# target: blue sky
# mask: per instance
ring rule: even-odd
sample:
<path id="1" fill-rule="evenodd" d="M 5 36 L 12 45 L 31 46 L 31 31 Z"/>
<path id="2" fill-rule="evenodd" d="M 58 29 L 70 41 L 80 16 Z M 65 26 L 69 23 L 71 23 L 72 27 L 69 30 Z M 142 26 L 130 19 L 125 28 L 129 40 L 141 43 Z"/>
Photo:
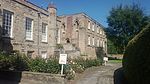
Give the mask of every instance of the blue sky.
<path id="1" fill-rule="evenodd" d="M 47 8 L 48 3 L 54 2 L 53 3 L 56 5 L 57 9 L 57 13 L 58 15 L 71 14 L 83 12 L 90 16 L 91 17 L 96 20 L 104 26 L 106 27 L 108 26 L 107 23 L 107 16 L 109 15 L 109 11 L 110 11 L 112 7 L 115 7 L 121 4 L 123 4 L 123 5 L 135 3 L 140 5 L 144 10 L 144 12 L 148 15 L 150 15 L 150 0 L 27 0 L 41 7 L 46 8 Z"/>

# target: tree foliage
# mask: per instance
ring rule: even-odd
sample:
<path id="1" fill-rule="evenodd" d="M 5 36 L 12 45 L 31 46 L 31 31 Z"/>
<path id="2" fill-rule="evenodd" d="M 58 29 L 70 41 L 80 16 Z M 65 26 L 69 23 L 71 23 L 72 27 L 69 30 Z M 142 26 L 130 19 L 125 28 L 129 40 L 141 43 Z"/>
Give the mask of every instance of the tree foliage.
<path id="1" fill-rule="evenodd" d="M 137 34 L 142 30 L 142 28 L 146 26 L 150 21 L 150 17 L 145 15 L 143 10 L 138 5 L 134 4 L 133 5 L 129 5 L 123 6 L 121 5 L 115 8 L 112 8 L 111 12 L 110 10 L 110 14 L 107 18 L 108 26 L 107 30 L 108 38 L 113 42 L 117 49 L 119 53 L 123 53 L 124 50 L 129 40 L 130 40 Z"/>

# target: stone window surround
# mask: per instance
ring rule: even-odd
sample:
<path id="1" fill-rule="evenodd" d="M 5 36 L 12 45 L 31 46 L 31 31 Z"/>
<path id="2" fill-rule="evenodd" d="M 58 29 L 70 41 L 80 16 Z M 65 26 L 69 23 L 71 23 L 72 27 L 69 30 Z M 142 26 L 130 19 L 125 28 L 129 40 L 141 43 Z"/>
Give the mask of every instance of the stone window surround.
<path id="1" fill-rule="evenodd" d="M 88 43 L 89 47 L 91 44 L 91 39 L 89 34 L 88 36 Z"/>
<path id="2" fill-rule="evenodd" d="M 95 29 L 95 24 L 93 22 L 92 26 L 92 30 L 94 33 Z"/>
<path id="3" fill-rule="evenodd" d="M 3 37 L 11 37 L 12 39 L 13 35 L 13 19 L 14 13 L 4 9 L 3 12 Z M 5 31 L 7 32 L 4 32 Z"/>
<path id="4" fill-rule="evenodd" d="M 103 32 L 101 28 L 100 30 L 100 34 L 103 34 Z"/>
<path id="5" fill-rule="evenodd" d="M 97 47 L 101 46 L 99 44 L 100 42 L 98 38 L 97 41 Z"/>
<path id="6" fill-rule="evenodd" d="M 35 51 L 27 51 L 27 56 L 30 58 L 32 58 L 32 56 L 34 52 Z"/>
<path id="7" fill-rule="evenodd" d="M 91 28 L 91 24 L 89 20 L 88 22 L 88 28 L 90 31 Z"/>
<path id="8" fill-rule="evenodd" d="M 92 41 L 94 47 L 95 44 L 95 38 L 93 36 Z"/>
<path id="9" fill-rule="evenodd" d="M 48 58 L 47 55 L 47 51 L 41 51 L 41 58 L 45 59 Z"/>
<path id="10" fill-rule="evenodd" d="M 28 17 L 26 17 L 26 21 L 25 24 L 26 32 L 25 30 L 26 34 L 26 40 L 33 40 L 33 19 L 32 19 Z"/>
<path id="11" fill-rule="evenodd" d="M 100 29 L 97 25 L 97 32 L 99 35 L 99 31 Z"/>
<path id="12" fill-rule="evenodd" d="M 42 42 L 47 42 L 47 35 L 48 37 L 47 33 L 48 35 L 48 31 L 47 24 L 43 23 L 42 23 Z"/>

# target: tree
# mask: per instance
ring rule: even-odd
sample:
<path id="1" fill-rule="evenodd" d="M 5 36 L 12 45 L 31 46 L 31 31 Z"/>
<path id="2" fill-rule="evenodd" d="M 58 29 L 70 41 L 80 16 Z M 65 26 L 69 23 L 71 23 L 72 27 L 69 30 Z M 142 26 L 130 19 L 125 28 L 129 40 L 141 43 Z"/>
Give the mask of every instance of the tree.
<path id="1" fill-rule="evenodd" d="M 107 18 L 108 25 L 107 34 L 109 35 L 108 38 L 114 42 L 114 44 L 116 47 L 119 53 L 123 53 L 127 44 L 128 44 L 128 41 L 132 39 L 135 35 L 139 33 L 142 29 L 144 27 L 150 22 L 150 17 L 145 15 L 143 10 L 138 5 L 134 4 L 133 5 L 129 5 L 123 6 L 121 5 L 115 8 L 112 8 L 111 12 L 110 10 L 110 14 Z"/>

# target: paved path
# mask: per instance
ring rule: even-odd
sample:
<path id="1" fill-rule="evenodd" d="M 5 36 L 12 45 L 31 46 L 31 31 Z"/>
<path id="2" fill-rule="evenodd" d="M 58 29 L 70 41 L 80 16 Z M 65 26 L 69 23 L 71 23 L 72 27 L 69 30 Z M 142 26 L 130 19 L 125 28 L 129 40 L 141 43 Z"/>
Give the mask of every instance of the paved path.
<path id="1" fill-rule="evenodd" d="M 81 76 L 76 78 L 78 79 L 76 79 L 72 82 L 68 83 L 71 84 L 114 84 L 113 81 L 113 76 L 114 72 L 116 69 L 121 67 L 121 63 L 109 63 L 105 66 L 103 66 L 92 68 L 91 68 L 87 70 L 81 75 L 78 76 Z"/>

